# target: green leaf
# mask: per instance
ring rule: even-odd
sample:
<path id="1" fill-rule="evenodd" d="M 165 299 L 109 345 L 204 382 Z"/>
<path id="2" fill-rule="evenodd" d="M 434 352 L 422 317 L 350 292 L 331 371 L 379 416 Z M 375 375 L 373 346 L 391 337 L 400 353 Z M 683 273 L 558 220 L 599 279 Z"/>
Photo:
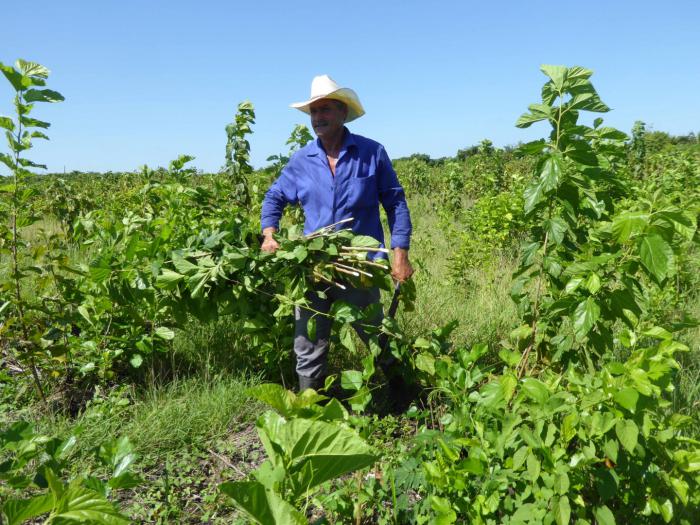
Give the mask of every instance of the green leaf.
<path id="1" fill-rule="evenodd" d="M 640 255 L 642 263 L 649 273 L 660 283 L 667 277 L 674 260 L 673 248 L 658 234 L 651 234 L 641 237 L 639 245 Z"/>
<path id="2" fill-rule="evenodd" d="M 15 131 L 14 130 L 14 122 L 11 118 L 3 116 L 0 116 L 0 127 L 8 130 L 11 132 Z"/>
<path id="3" fill-rule="evenodd" d="M 660 505 L 659 509 L 662 517 L 666 523 L 670 523 L 673 519 L 674 514 L 673 505 L 670 499 L 666 499 L 662 505 Z"/>
<path id="4" fill-rule="evenodd" d="M 550 219 L 546 219 L 543 224 L 545 231 L 549 234 L 549 238 L 553 240 L 557 244 L 561 244 L 564 239 L 564 235 L 568 228 L 564 220 L 558 217 Z"/>
<path id="5" fill-rule="evenodd" d="M 79 522 L 104 525 L 128 525 L 131 521 L 118 512 L 114 506 L 103 496 L 92 490 L 76 485 L 72 485 L 65 492 L 58 502 L 52 522 L 61 523 Z"/>
<path id="6" fill-rule="evenodd" d="M 7 500 L 0 508 L 0 510 L 6 515 L 8 525 L 18 525 L 26 521 L 46 513 L 50 511 L 53 507 L 53 498 L 51 494 L 43 494 L 28 499 L 20 500 Z"/>
<path id="7" fill-rule="evenodd" d="M 0 70 L 11 84 L 16 91 L 22 91 L 25 87 L 22 83 L 22 74 L 10 66 L 5 65 L 0 62 Z"/>
<path id="8" fill-rule="evenodd" d="M 286 389 L 278 384 L 266 383 L 249 388 L 247 391 L 250 395 L 263 402 L 269 405 L 284 417 L 291 417 L 297 415 L 320 401 L 327 399 L 325 396 L 315 393 L 308 389 L 298 395 L 293 392 Z"/>
<path id="9" fill-rule="evenodd" d="M 378 247 L 380 243 L 374 238 L 370 236 L 362 235 L 355 235 L 351 240 L 350 245 L 354 247 L 367 247 L 374 248 Z"/>
<path id="10" fill-rule="evenodd" d="M 298 511 L 274 492 L 268 490 L 258 481 L 242 481 L 240 482 L 226 482 L 219 485 L 219 490 L 233 500 L 236 506 L 256 523 L 263 525 L 279 524 L 292 525 L 308 525 L 306 518 Z"/>
<path id="11" fill-rule="evenodd" d="M 563 494 L 563 496 L 556 498 L 552 509 L 554 514 L 555 522 L 559 525 L 568 525 L 570 522 L 571 510 L 569 500 L 567 496 Z"/>
<path id="12" fill-rule="evenodd" d="M 65 100 L 63 96 L 59 93 L 55 91 L 48 89 L 37 90 L 35 89 L 30 89 L 24 92 L 24 100 L 27 102 L 57 102 Z"/>
<path id="13" fill-rule="evenodd" d="M 22 75 L 42 79 L 48 78 L 49 71 L 46 67 L 34 62 L 26 61 L 22 59 L 18 59 L 15 64 L 15 66 L 19 71 Z"/>
<path id="14" fill-rule="evenodd" d="M 675 231 L 677 233 L 690 242 L 693 238 L 697 229 L 695 219 L 692 212 L 688 211 L 685 212 L 669 210 L 664 210 L 657 213 L 657 217 L 668 223 L 672 224 Z"/>
<path id="15" fill-rule="evenodd" d="M 341 326 L 339 333 L 339 337 L 341 344 L 351 352 L 356 352 L 356 346 L 353 337 L 353 331 L 351 323 L 346 323 Z"/>
<path id="16" fill-rule="evenodd" d="M 341 385 L 343 389 L 355 391 L 360 389 L 363 384 L 363 375 L 361 371 L 353 370 L 346 370 L 341 372 Z"/>
<path id="17" fill-rule="evenodd" d="M 157 276 L 156 281 L 156 286 L 161 289 L 172 290 L 177 287 L 177 283 L 183 280 L 185 276 L 184 275 L 166 268 L 162 268 L 162 273 Z"/>
<path id="18" fill-rule="evenodd" d="M 613 235 L 618 242 L 625 242 L 633 236 L 643 232 L 649 224 L 649 214 L 641 211 L 626 211 L 618 215 L 613 219 L 612 226 L 612 231 Z"/>
<path id="19" fill-rule="evenodd" d="M 562 160 L 559 154 L 552 153 L 551 155 L 547 156 L 543 164 L 540 174 L 540 179 L 543 185 L 543 190 L 546 192 L 556 189 L 559 185 L 561 178 L 563 169 L 562 168 Z"/>
<path id="20" fill-rule="evenodd" d="M 585 337 L 600 317 L 600 308 L 592 297 L 588 297 L 578 305 L 575 311 L 573 320 L 574 324 L 574 330 L 577 340 L 580 341 Z"/>
<path id="21" fill-rule="evenodd" d="M 130 359 L 129 361 L 133 368 L 138 368 L 142 365 L 143 361 L 143 357 L 142 355 L 138 353 L 134 353 Z"/>
<path id="22" fill-rule="evenodd" d="M 639 431 L 635 422 L 631 420 L 618 420 L 615 426 L 615 431 L 618 438 L 623 447 L 631 453 L 633 453 L 637 443 Z"/>
<path id="23" fill-rule="evenodd" d="M 551 118 L 552 112 L 550 106 L 542 104 L 533 104 L 529 106 L 530 113 L 526 113 L 520 116 L 516 123 L 516 127 L 521 128 L 526 128 L 536 122 Z"/>
<path id="24" fill-rule="evenodd" d="M 164 326 L 160 326 L 155 330 L 154 335 L 159 338 L 168 341 L 174 339 L 175 335 L 174 331 L 170 328 Z"/>
<path id="25" fill-rule="evenodd" d="M 20 117 L 20 121 L 24 127 L 37 127 L 46 129 L 50 127 L 51 124 L 47 122 L 32 118 L 23 115 Z"/>
<path id="26" fill-rule="evenodd" d="M 527 458 L 527 471 L 529 475 L 529 480 L 534 483 L 539 477 L 541 469 L 541 465 L 540 462 L 535 455 L 531 453 Z"/>
<path id="27" fill-rule="evenodd" d="M 551 79 L 553 84 L 557 91 L 564 91 L 564 83 L 567 77 L 568 70 L 565 66 L 555 65 L 541 65 L 540 70 L 547 76 Z"/>
<path id="28" fill-rule="evenodd" d="M 602 505 L 604 506 L 594 508 L 594 515 L 599 525 L 615 525 L 616 523 L 614 516 L 610 509 L 606 505 Z"/>
<path id="29" fill-rule="evenodd" d="M 583 110 L 595 112 L 607 112 L 611 109 L 605 104 L 602 101 L 596 93 L 587 92 L 589 93 L 581 93 L 574 95 L 569 103 L 569 109 L 574 110 Z"/>
<path id="30" fill-rule="evenodd" d="M 373 464 L 377 458 L 367 443 L 354 431 L 336 424 L 316 420 L 302 419 L 294 419 L 277 426 L 276 435 L 269 439 L 278 445 L 290 461 L 289 476 L 295 496 L 300 497 L 313 487 L 347 473 Z"/>
<path id="31" fill-rule="evenodd" d="M 638 391 L 631 387 L 627 387 L 615 392 L 614 396 L 613 396 L 615 400 L 619 405 L 633 413 L 636 411 L 636 407 L 639 396 Z"/>
<path id="32" fill-rule="evenodd" d="M 16 167 L 14 160 L 9 155 L 4 153 L 0 153 L 0 161 L 13 171 Z"/>
<path id="33" fill-rule="evenodd" d="M 543 382 L 535 378 L 529 377 L 522 380 L 521 387 L 524 393 L 539 404 L 544 404 L 549 399 L 550 395 L 549 389 L 547 387 Z"/>
<path id="34" fill-rule="evenodd" d="M 435 375 L 435 358 L 431 355 L 427 353 L 421 352 L 416 358 L 415 365 L 416 363 L 416 368 L 425 372 L 431 376 Z"/>

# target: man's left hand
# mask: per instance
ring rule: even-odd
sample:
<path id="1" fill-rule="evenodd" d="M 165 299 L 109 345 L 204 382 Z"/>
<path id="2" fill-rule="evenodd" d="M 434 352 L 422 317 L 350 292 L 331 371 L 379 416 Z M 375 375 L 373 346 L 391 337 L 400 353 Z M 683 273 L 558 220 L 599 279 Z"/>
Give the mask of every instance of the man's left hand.
<path id="1" fill-rule="evenodd" d="M 392 276 L 396 281 L 403 282 L 409 279 L 414 272 L 414 270 L 409 260 L 407 249 L 399 248 L 394 248 L 393 252 L 392 273 L 391 271 Z"/>

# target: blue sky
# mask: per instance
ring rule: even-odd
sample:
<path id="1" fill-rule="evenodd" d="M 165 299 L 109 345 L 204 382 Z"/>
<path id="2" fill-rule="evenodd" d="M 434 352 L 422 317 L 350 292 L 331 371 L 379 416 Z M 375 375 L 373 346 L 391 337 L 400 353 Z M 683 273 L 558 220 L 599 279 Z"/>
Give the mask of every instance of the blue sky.
<path id="1" fill-rule="evenodd" d="M 461 2 L 371 1 L 340 2 L 137 1 L 38 1 L 4 3 L 0 10 L 4 24 L 0 61 L 11 65 L 18 57 L 42 63 L 52 71 L 48 86 L 63 93 L 67 101 L 56 105 L 37 104 L 35 116 L 52 122 L 50 143 L 37 143 L 29 158 L 48 165 L 49 170 L 131 170 L 143 165 L 162 166 L 183 152 L 195 156 L 194 165 L 209 172 L 223 165 L 226 124 L 232 120 L 238 101 L 252 100 L 258 117 L 251 140 L 253 165 L 264 166 L 268 156 L 286 151 L 285 141 L 296 123 L 309 123 L 305 115 L 287 105 L 308 98 L 312 76 L 325 73 L 357 91 L 368 114 L 349 125 L 352 131 L 381 141 L 393 158 L 418 152 L 443 157 L 489 137 L 498 147 L 546 135 L 544 126 L 519 131 L 513 123 L 538 97 L 544 77 L 538 70 L 541 63 L 580 65 L 594 70 L 593 81 L 604 101 L 614 110 L 605 116 L 607 123 L 628 132 L 635 120 L 644 120 L 651 128 L 678 134 L 700 131 L 700 2 L 605 1 L 567 2 L 520 1 Z M 12 91 L 0 76 L 0 114 L 10 115 Z"/>

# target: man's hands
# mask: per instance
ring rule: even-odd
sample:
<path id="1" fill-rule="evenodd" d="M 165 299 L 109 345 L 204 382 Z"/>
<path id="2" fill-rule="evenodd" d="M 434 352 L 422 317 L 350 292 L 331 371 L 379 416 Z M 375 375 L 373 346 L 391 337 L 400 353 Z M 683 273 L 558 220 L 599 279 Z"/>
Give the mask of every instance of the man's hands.
<path id="1" fill-rule="evenodd" d="M 403 282 L 410 278 L 414 271 L 409 260 L 407 249 L 399 248 L 393 248 L 392 277 L 399 282 Z"/>
<path id="2" fill-rule="evenodd" d="M 280 246 L 278 242 L 274 239 L 273 234 L 277 232 L 277 229 L 274 227 L 268 227 L 263 230 L 264 239 L 261 246 L 261 250 L 270 253 L 274 253 Z"/>

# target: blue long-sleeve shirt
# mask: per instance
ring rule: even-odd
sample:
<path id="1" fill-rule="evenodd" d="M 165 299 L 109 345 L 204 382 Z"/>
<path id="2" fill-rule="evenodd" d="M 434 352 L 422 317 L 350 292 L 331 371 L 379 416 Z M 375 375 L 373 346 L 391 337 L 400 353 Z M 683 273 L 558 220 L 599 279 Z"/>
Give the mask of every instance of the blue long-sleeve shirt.
<path id="1" fill-rule="evenodd" d="M 379 203 L 385 208 L 391 234 L 391 248 L 409 248 L 412 226 L 404 192 L 383 146 L 375 141 L 349 132 L 346 127 L 343 144 L 335 167 L 335 176 L 332 175 L 325 151 L 319 138 L 311 142 L 295 153 L 267 192 L 262 205 L 261 228 L 278 227 L 285 205 L 300 202 L 305 212 L 304 234 L 309 234 L 323 227 L 351 217 L 355 219 L 350 224 L 354 233 L 372 236 L 384 246 L 384 236 L 380 218 Z"/>

